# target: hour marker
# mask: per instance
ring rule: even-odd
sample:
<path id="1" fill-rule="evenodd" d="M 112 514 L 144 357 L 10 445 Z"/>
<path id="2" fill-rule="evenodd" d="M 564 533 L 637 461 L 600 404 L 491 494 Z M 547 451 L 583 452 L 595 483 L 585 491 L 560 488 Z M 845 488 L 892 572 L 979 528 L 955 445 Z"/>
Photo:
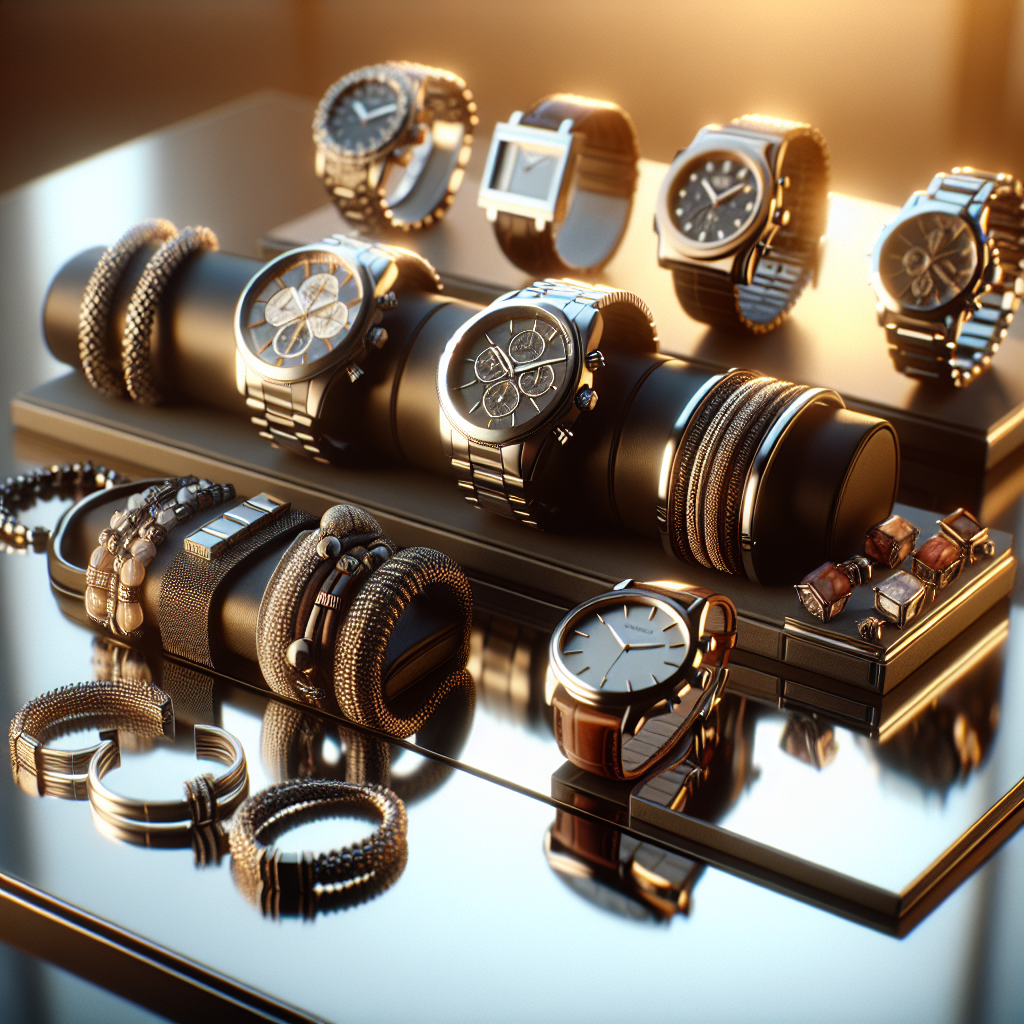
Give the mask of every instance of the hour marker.
<path id="1" fill-rule="evenodd" d="M 747 175 L 748 171 L 746 167 L 741 167 L 738 171 L 736 177 L 740 180 L 744 179 Z"/>
<path id="2" fill-rule="evenodd" d="M 685 642 L 681 642 L 673 644 L 669 644 L 669 649 L 679 648 L 685 646 Z"/>
<path id="3" fill-rule="evenodd" d="M 266 319 L 261 319 L 257 321 L 248 325 L 247 329 L 251 330 L 262 325 L 266 323 Z"/>
<path id="4" fill-rule="evenodd" d="M 741 224 L 741 220 L 739 218 L 735 218 L 734 221 L 734 226 L 738 228 Z"/>
<path id="5" fill-rule="evenodd" d="M 277 276 L 273 279 L 280 285 L 281 289 L 287 289 L 288 287 L 280 276 Z"/>
<path id="6" fill-rule="evenodd" d="M 455 390 L 460 390 L 465 389 L 471 387 L 480 382 L 477 380 L 473 380 L 466 384 L 461 385 L 456 387 Z"/>
<path id="7" fill-rule="evenodd" d="M 752 210 L 753 208 L 753 202 L 749 202 L 745 205 L 744 209 L 748 212 Z"/>
<path id="8" fill-rule="evenodd" d="M 652 673 L 650 673 L 653 682 L 657 685 L 659 681 L 656 676 Z"/>
<path id="9" fill-rule="evenodd" d="M 692 221 L 685 224 L 684 225 L 684 231 L 688 231 L 691 230 L 693 225 Z"/>
<path id="10" fill-rule="evenodd" d="M 624 603 L 623 607 L 624 611 L 624 618 L 628 618 L 628 604 Z"/>
<path id="11" fill-rule="evenodd" d="M 724 231 L 720 229 L 717 232 L 717 238 L 721 241 L 724 237 Z"/>
<path id="12" fill-rule="evenodd" d="M 480 407 L 482 400 L 478 400 L 472 407 L 469 411 L 470 415 L 471 414 L 478 410 Z"/>
<path id="13" fill-rule="evenodd" d="M 576 670 L 576 675 L 580 675 L 584 672 L 588 671 L 590 668 L 590 666 L 587 666 Z"/>
<path id="14" fill-rule="evenodd" d="M 708 174 L 713 173 L 715 169 L 713 161 L 708 161 L 705 165 L 705 169 Z"/>
<path id="15" fill-rule="evenodd" d="M 539 407 L 532 397 L 528 396 L 531 403 L 538 412 L 540 411 Z"/>
<path id="16" fill-rule="evenodd" d="M 727 173 L 731 172 L 732 168 L 732 161 L 728 159 L 723 162 L 722 168 L 723 172 Z"/>
<path id="17" fill-rule="evenodd" d="M 605 624 L 605 621 L 600 614 L 601 613 L 594 613 L 596 614 L 596 618 L 603 624 Z"/>
<path id="18" fill-rule="evenodd" d="M 588 638 L 590 637 L 590 635 L 577 629 L 573 631 L 578 635 L 581 636 Z"/>
<path id="19" fill-rule="evenodd" d="M 678 663 L 674 663 L 666 660 L 663 663 L 671 667 L 676 667 L 676 668 L 680 667 Z"/>
<path id="20" fill-rule="evenodd" d="M 582 649 L 580 650 L 574 650 L 564 651 L 564 655 L 570 655 L 581 654 L 583 653 Z"/>
<path id="21" fill-rule="evenodd" d="M 358 305 L 362 302 L 362 298 L 357 296 L 357 297 L 350 301 L 345 303 L 347 308 L 351 308 Z"/>
<path id="22" fill-rule="evenodd" d="M 705 239 L 707 234 L 705 230 L 703 230 L 699 233 L 698 237 L 698 241 L 703 242 Z"/>
<path id="23" fill-rule="evenodd" d="M 682 207 L 675 209 L 675 214 L 677 218 L 681 218 L 682 217 L 684 212 Z"/>
<path id="24" fill-rule="evenodd" d="M 464 361 L 471 363 L 475 363 L 475 359 L 471 357 L 466 357 Z"/>
<path id="25" fill-rule="evenodd" d="M 689 178 L 689 181 L 693 182 L 697 180 L 697 176 L 698 177 L 696 173 L 692 173 Z"/>
<path id="26" fill-rule="evenodd" d="M 663 632 L 667 632 L 669 630 L 678 626 L 679 623 L 673 622 L 667 626 L 663 628 Z"/>
<path id="27" fill-rule="evenodd" d="M 262 347 L 257 350 L 257 354 L 260 355 L 272 344 L 272 340 L 266 342 Z"/>
<path id="28" fill-rule="evenodd" d="M 633 688 L 630 680 L 628 679 L 627 678 L 626 683 L 627 691 L 632 692 Z"/>
<path id="29" fill-rule="evenodd" d="M 657 610 L 656 608 L 652 606 L 648 619 L 648 621 L 653 620 Z"/>

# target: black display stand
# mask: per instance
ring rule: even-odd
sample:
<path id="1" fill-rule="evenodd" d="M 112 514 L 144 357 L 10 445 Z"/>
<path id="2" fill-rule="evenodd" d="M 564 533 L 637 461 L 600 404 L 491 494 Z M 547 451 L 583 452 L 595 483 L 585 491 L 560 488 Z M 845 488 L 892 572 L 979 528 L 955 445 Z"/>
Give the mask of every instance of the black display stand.
<path id="1" fill-rule="evenodd" d="M 268 446 L 240 417 L 215 410 L 149 407 L 101 398 L 78 373 L 69 373 L 11 402 L 14 425 L 59 441 L 71 439 L 115 468 L 125 461 L 167 475 L 195 474 L 234 484 L 241 495 L 266 491 L 318 515 L 341 500 L 367 508 L 400 546 L 423 545 L 441 550 L 459 562 L 470 576 L 479 606 L 550 628 L 568 608 L 625 578 L 677 580 L 723 592 L 734 600 L 740 615 L 738 646 L 744 651 L 879 694 L 890 690 L 1011 590 L 1016 569 L 1011 535 L 993 530 L 996 556 L 976 563 L 941 593 L 941 598 L 902 631 L 886 627 L 881 645 L 860 640 L 855 621 L 871 610 L 871 588 L 855 590 L 844 615 L 825 626 L 802 610 L 791 587 L 765 587 L 737 577 L 686 565 L 665 553 L 658 542 L 622 532 L 543 533 L 486 513 L 466 503 L 451 479 L 402 466 L 387 471 L 319 465 Z M 923 529 L 925 536 L 934 531 L 935 514 L 903 507 L 899 510 Z"/>
<path id="2" fill-rule="evenodd" d="M 1015 322 L 987 374 L 966 389 L 918 383 L 896 372 L 889 361 L 884 335 L 875 318 L 875 295 L 868 283 L 869 254 L 883 225 L 897 213 L 896 207 L 836 194 L 832 194 L 827 245 L 817 288 L 805 291 L 788 322 L 765 337 L 742 337 L 712 329 L 687 317 L 676 300 L 670 273 L 657 266 L 653 217 L 657 192 L 668 165 L 642 159 L 632 218 L 618 252 L 594 280 L 635 292 L 650 306 L 658 327 L 662 352 L 718 367 L 747 366 L 779 378 L 838 391 L 848 408 L 886 419 L 896 427 L 902 450 L 901 500 L 935 502 L 936 495 L 980 513 L 987 482 L 1004 479 L 1016 466 L 1012 457 L 1024 444 L 1024 316 Z M 486 146 L 479 140 L 457 201 L 436 231 L 393 234 L 389 240 L 415 250 L 435 264 L 449 294 L 483 303 L 530 280 L 504 257 L 476 199 Z M 268 232 L 262 243 L 267 254 L 353 229 L 330 204 Z"/>

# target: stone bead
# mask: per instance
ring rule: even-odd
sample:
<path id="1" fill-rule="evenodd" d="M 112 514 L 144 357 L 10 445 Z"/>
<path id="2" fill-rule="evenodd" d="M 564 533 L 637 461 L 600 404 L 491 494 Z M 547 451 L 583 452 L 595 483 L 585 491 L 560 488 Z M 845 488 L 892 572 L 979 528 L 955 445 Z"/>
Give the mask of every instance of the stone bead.
<path id="1" fill-rule="evenodd" d="M 957 561 L 961 553 L 961 548 L 941 532 L 928 539 L 916 553 L 915 558 L 923 564 L 937 572 L 942 572 Z"/>
<path id="2" fill-rule="evenodd" d="M 151 563 L 156 554 L 156 547 L 150 540 L 140 537 L 133 542 L 130 549 L 131 554 L 137 559 L 146 567 Z"/>
<path id="3" fill-rule="evenodd" d="M 129 557 L 121 567 L 119 576 L 120 582 L 126 586 L 136 587 L 141 585 L 145 577 L 146 573 L 145 567 L 141 561 L 135 557 Z"/>
<path id="4" fill-rule="evenodd" d="M 882 522 L 868 529 L 865 539 L 865 554 L 876 561 L 895 569 L 913 552 L 920 529 L 902 517 L 894 514 Z"/>
<path id="5" fill-rule="evenodd" d="M 127 510 L 135 510 L 141 508 L 145 503 L 145 499 L 141 493 L 137 493 L 130 496 L 127 502 Z"/>
<path id="6" fill-rule="evenodd" d="M 88 614 L 94 618 L 101 619 L 106 618 L 106 605 L 107 595 L 105 591 L 95 586 L 87 586 L 85 592 L 85 605 Z"/>
<path id="7" fill-rule="evenodd" d="M 110 527 L 116 530 L 122 525 L 126 517 L 126 513 L 123 509 L 122 511 L 117 511 L 112 514 L 110 521 Z"/>
<path id="8" fill-rule="evenodd" d="M 172 528 L 176 523 L 176 515 L 172 509 L 164 509 L 157 514 L 156 518 L 156 522 L 160 525 L 168 529 Z"/>
<path id="9" fill-rule="evenodd" d="M 113 556 L 105 546 L 98 546 L 93 551 L 89 560 L 89 565 L 94 568 L 101 571 L 109 571 L 113 565 Z"/>
<path id="10" fill-rule="evenodd" d="M 128 633 L 140 628 L 143 622 L 143 613 L 141 605 L 136 602 L 122 602 L 117 605 L 116 617 L 117 625 L 123 632 Z"/>

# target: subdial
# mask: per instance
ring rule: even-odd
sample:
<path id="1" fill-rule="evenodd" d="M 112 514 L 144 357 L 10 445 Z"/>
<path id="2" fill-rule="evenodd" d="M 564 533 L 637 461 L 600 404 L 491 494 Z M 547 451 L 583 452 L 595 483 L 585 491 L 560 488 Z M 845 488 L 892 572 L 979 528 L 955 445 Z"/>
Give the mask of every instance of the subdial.
<path id="1" fill-rule="evenodd" d="M 524 395 L 533 398 L 540 397 L 553 387 L 555 378 L 551 365 L 543 365 L 525 371 L 519 377 L 519 388 Z"/>
<path id="2" fill-rule="evenodd" d="M 526 363 L 538 359 L 543 355 L 546 345 L 546 339 L 533 329 L 521 331 L 513 337 L 509 345 L 509 354 L 516 363 Z"/>
<path id="3" fill-rule="evenodd" d="M 276 355 L 283 359 L 296 358 L 306 353 L 313 341 L 313 335 L 305 319 L 301 319 L 296 322 L 288 323 L 280 327 L 273 339 L 273 349 Z"/>
<path id="4" fill-rule="evenodd" d="M 485 383 L 495 381 L 508 375 L 508 368 L 496 349 L 492 347 L 484 350 L 477 356 L 473 366 L 478 380 Z"/>
<path id="5" fill-rule="evenodd" d="M 483 395 L 483 408 L 488 417 L 492 419 L 499 419 L 511 415 L 519 405 L 519 390 L 512 381 L 508 380 L 490 385 Z"/>

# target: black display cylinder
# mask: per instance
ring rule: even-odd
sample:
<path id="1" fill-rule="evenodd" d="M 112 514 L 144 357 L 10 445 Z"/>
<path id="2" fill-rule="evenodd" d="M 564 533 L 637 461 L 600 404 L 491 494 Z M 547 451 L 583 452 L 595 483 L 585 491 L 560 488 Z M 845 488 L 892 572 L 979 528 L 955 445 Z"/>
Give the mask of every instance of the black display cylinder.
<path id="1" fill-rule="evenodd" d="M 889 515 L 898 483 L 899 457 L 895 432 L 886 421 L 827 404 L 806 407 L 779 443 L 761 483 L 754 512 L 751 575 L 763 583 L 791 583 L 826 559 L 842 559 L 859 550 L 865 528 Z M 617 356 L 594 377 L 601 401 L 574 425 L 575 438 L 549 461 L 536 485 L 561 512 L 561 528 L 579 532 L 598 524 L 618 526 L 630 532 L 655 537 L 666 514 L 666 482 L 684 408 L 718 370 L 678 358 Z M 402 460 L 432 472 L 453 476 L 450 459 L 441 441 L 435 370 L 447 340 L 480 306 L 439 295 L 400 290 L 398 308 L 385 314 L 388 342 L 355 385 L 339 373 L 327 393 L 324 418 L 328 434 L 350 443 L 352 457 L 370 465 Z M 261 266 L 258 261 L 219 252 L 206 252 L 187 261 L 171 284 L 151 343 L 158 385 L 177 402 L 205 405 L 245 416 L 249 413 L 235 383 L 234 307 L 245 285 Z M 83 291 L 103 248 L 78 254 L 61 269 L 51 286 L 44 314 L 45 337 L 55 358 L 78 368 L 78 313 Z M 152 248 L 137 255 L 118 291 L 107 344 L 116 352 L 131 291 L 151 253 Z"/>

